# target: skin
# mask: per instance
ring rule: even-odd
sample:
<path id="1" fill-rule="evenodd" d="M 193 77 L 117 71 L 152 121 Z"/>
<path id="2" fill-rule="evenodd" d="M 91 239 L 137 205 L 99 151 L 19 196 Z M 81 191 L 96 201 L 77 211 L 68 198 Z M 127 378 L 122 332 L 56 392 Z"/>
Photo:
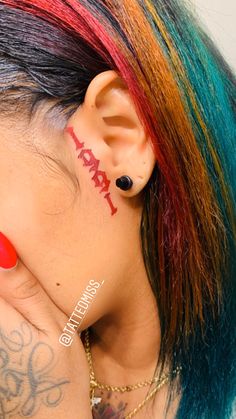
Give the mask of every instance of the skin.
<path id="1" fill-rule="evenodd" d="M 54 358 L 54 352 L 49 344 L 43 341 L 34 342 L 32 330 L 28 323 L 23 321 L 18 329 L 12 329 L 10 338 L 3 326 L 0 330 L 1 352 L 0 356 L 1 362 L 1 386 L 0 390 L 1 406 L 1 417 L 6 417 L 21 412 L 23 416 L 35 415 L 39 409 L 41 402 L 45 396 L 45 406 L 56 408 L 59 404 L 63 396 L 64 386 L 70 384 L 69 378 L 65 378 L 50 380 L 48 376 L 53 368 Z M 27 362 L 20 362 L 20 358 L 27 354 Z M 41 358 L 43 362 L 39 369 L 36 360 Z M 53 397 L 50 401 L 46 397 L 51 395 Z M 16 360 L 13 366 L 12 359 Z M 43 352 L 45 357 L 40 356 Z"/>
<path id="2" fill-rule="evenodd" d="M 150 177 L 155 165 L 155 156 L 125 85 L 114 71 L 107 71 L 95 77 L 88 87 L 84 102 L 68 120 L 57 116 L 45 117 L 48 103 L 43 103 L 30 123 L 24 115 L 0 119 L 1 140 L 0 145 L 0 229 L 9 239 L 14 246 L 20 258 L 20 266 L 15 271 L 0 273 L 3 278 L 0 287 L 4 315 L 11 319 L 8 326 L 2 321 L 0 325 L 5 334 L 16 328 L 20 331 L 21 320 L 26 317 L 34 336 L 32 343 L 25 352 L 29 360 L 32 348 L 40 341 L 48 345 L 57 360 L 67 359 L 64 369 L 58 367 L 52 371 L 59 386 L 63 378 L 71 383 L 63 384 L 63 392 L 67 394 L 66 386 L 71 385 L 83 395 L 87 392 L 86 383 L 89 377 L 82 344 L 78 336 L 71 346 L 67 349 L 58 343 L 58 338 L 82 294 L 91 279 L 104 283 L 85 316 L 80 331 L 92 325 L 91 344 L 95 372 L 99 381 L 117 385 L 133 384 L 152 377 L 157 361 L 161 337 L 158 312 L 144 266 L 139 235 L 139 229 L 143 204 L 142 192 Z M 68 127 L 73 127 L 76 138 L 85 145 L 99 162 L 99 168 L 110 181 L 109 190 L 112 201 L 117 210 L 113 215 L 109 204 L 91 179 L 94 173 L 85 166 Z M 37 289 L 42 301 L 47 300 L 55 316 L 46 308 L 46 304 L 39 305 L 37 312 L 39 325 L 31 326 L 36 317 L 34 299 L 28 298 L 27 312 L 22 313 L 22 305 L 15 296 L 15 286 L 23 290 L 20 298 L 26 298 L 31 281 L 37 282 Z M 125 414 L 133 408 L 145 397 L 146 389 L 140 389 L 139 393 L 131 392 L 118 401 L 109 399 L 116 418 L 119 410 L 125 405 Z M 122 175 L 129 175 L 135 183 L 130 191 L 123 191 L 115 186 L 115 180 Z M 163 418 L 163 408 L 166 394 L 164 389 L 157 394 L 155 410 L 159 413 L 148 417 Z M 68 371 L 80 364 L 80 381 Z M 62 417 L 68 410 L 69 397 L 59 407 Z M 96 411 L 96 418 L 103 417 L 101 410 L 109 396 L 105 394 L 105 399 Z M 44 418 L 45 407 L 33 415 L 38 419 Z M 64 172 L 51 160 L 57 159 L 64 168 Z M 73 401 L 75 412 L 82 411 L 80 407 Z M 29 277 L 28 286 L 24 288 L 23 279 Z M 38 338 L 38 329 L 48 332 Z M 68 353 L 72 354 L 73 362 L 68 364 Z M 13 278 L 10 289 L 7 283 L 9 276 Z"/>

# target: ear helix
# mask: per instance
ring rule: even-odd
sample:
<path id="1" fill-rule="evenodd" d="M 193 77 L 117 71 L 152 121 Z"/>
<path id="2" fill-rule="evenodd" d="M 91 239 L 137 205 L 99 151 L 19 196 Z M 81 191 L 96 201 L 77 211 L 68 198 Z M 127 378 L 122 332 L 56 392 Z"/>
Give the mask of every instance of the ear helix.
<path id="1" fill-rule="evenodd" d="M 131 178 L 128 176 L 126 175 L 121 177 L 116 180 L 116 186 L 121 189 L 125 191 L 126 191 L 132 188 L 133 184 L 133 182 Z"/>

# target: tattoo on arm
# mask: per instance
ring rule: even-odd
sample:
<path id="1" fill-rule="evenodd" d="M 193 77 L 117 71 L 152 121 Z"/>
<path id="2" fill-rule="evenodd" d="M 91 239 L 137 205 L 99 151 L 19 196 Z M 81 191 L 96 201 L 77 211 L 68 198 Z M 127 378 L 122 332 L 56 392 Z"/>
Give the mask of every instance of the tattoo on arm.
<path id="1" fill-rule="evenodd" d="M 70 381 L 66 379 L 56 379 L 49 375 L 55 364 L 55 359 L 54 352 L 51 346 L 42 341 L 33 344 L 32 330 L 26 321 L 21 323 L 19 330 L 13 330 L 10 334 L 6 335 L 0 327 L 0 419 L 8 419 L 13 417 L 14 415 L 19 414 L 24 417 L 31 417 L 36 414 L 42 404 L 48 407 L 55 407 L 59 404 L 63 397 L 62 387 Z"/>

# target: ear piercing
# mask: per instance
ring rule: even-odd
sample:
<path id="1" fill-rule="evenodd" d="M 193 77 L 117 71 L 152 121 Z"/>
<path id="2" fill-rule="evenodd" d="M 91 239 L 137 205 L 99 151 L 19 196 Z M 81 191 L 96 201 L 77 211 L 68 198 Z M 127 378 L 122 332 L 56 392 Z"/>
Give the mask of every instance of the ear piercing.
<path id="1" fill-rule="evenodd" d="M 128 176 L 126 175 L 121 177 L 116 180 L 116 186 L 121 189 L 125 191 L 126 191 L 132 188 L 133 184 L 133 182 L 131 178 Z"/>

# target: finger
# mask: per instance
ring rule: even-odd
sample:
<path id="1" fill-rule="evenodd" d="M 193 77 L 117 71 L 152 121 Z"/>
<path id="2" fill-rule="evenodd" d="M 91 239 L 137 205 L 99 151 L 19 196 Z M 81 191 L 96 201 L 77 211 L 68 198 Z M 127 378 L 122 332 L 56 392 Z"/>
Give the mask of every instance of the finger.
<path id="1" fill-rule="evenodd" d="M 40 331 L 47 334 L 50 332 L 55 331 L 55 325 L 61 328 L 62 320 L 62 314 L 47 294 L 38 281 L 34 276 L 18 257 L 13 246 L 6 236 L 0 233 L 0 297 L 2 297 L 10 304 L 27 320 Z"/>

